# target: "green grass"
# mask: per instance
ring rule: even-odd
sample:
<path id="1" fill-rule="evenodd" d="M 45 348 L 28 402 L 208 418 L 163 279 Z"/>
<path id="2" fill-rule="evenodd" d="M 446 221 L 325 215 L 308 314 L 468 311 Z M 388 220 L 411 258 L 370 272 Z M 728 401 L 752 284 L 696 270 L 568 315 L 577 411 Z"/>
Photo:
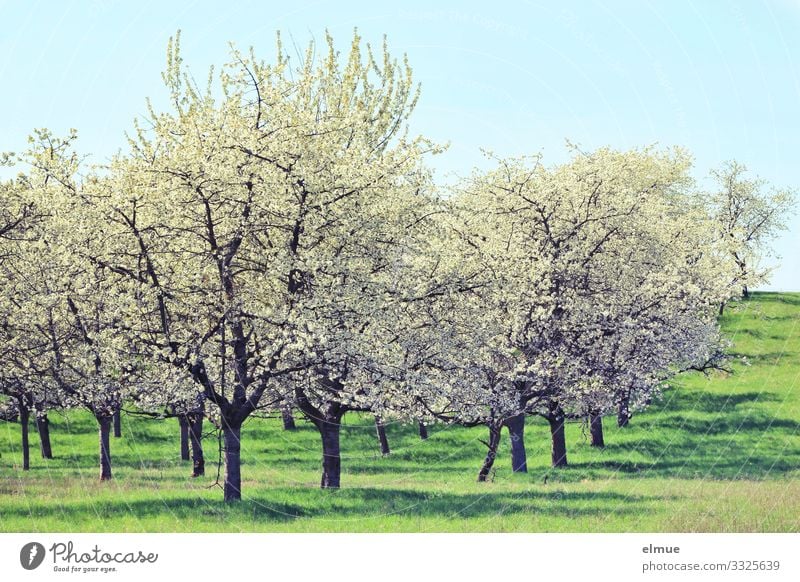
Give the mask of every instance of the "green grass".
<path id="1" fill-rule="evenodd" d="M 343 458 L 342 490 L 318 490 L 320 447 L 316 430 L 303 422 L 293 434 L 281 430 L 279 420 L 252 419 L 243 430 L 243 502 L 227 507 L 222 501 L 222 491 L 215 485 L 217 444 L 213 436 L 205 441 L 209 474 L 203 479 L 189 479 L 190 465 L 179 460 L 177 420 L 156 421 L 130 416 L 123 418 L 123 439 L 112 439 L 114 481 L 98 482 L 96 424 L 83 412 L 51 415 L 55 460 L 45 461 L 32 449 L 32 470 L 22 472 L 18 425 L 0 422 L 0 531 L 108 531 L 112 532 L 201 531 L 383 532 L 498 531 L 624 532 L 633 531 L 722 532 L 800 531 L 800 327 L 800 294 L 761 294 L 726 311 L 723 323 L 734 344 L 731 351 L 748 359 L 749 365 L 735 362 L 733 376 L 691 374 L 680 378 L 648 412 L 635 416 L 629 429 L 619 429 L 607 418 L 605 450 L 591 449 L 579 423 L 568 426 L 569 468 L 550 470 L 548 428 L 542 419 L 529 418 L 526 434 L 529 474 L 511 474 L 508 443 L 503 443 L 491 483 L 474 482 L 485 450 L 483 428 L 432 427 L 429 441 L 420 441 L 412 425 L 388 425 L 392 455 L 382 459 L 369 418 L 348 417 L 342 434 Z"/>

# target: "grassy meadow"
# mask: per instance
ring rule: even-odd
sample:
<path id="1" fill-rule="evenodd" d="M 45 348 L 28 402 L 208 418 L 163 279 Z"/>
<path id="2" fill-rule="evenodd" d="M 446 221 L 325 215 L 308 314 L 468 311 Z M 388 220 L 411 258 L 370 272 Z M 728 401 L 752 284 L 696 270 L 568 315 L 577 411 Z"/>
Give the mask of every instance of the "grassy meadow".
<path id="1" fill-rule="evenodd" d="M 50 413 L 54 460 L 42 460 L 38 453 L 38 437 L 31 426 L 31 471 L 22 472 L 19 425 L 0 421 L 0 532 L 249 532 L 254 531 L 311 532 L 800 532 L 800 294 L 756 293 L 752 299 L 729 307 L 722 322 L 733 343 L 731 352 L 739 358 L 732 365 L 735 374 L 706 377 L 696 373 L 680 377 L 647 412 L 635 416 L 628 428 L 618 429 L 614 417 L 605 419 L 606 449 L 593 449 L 580 422 L 567 426 L 569 468 L 555 470 L 549 468 L 549 431 L 544 419 L 529 418 L 526 433 L 529 473 L 512 474 L 506 434 L 490 483 L 475 482 L 485 450 L 486 429 L 433 426 L 428 441 L 420 441 L 414 425 L 388 424 L 387 429 L 392 454 L 381 457 L 370 417 L 346 416 L 342 437 L 342 490 L 319 490 L 321 444 L 315 428 L 298 418 L 298 431 L 283 432 L 280 419 L 250 419 L 243 429 L 242 454 L 243 502 L 225 506 L 220 487 L 216 486 L 218 443 L 212 431 L 205 437 L 206 477 L 192 480 L 190 463 L 180 461 L 178 420 L 159 421 L 123 415 L 123 437 L 111 440 L 114 480 L 99 483 L 97 431 L 93 417 L 80 411 Z"/>

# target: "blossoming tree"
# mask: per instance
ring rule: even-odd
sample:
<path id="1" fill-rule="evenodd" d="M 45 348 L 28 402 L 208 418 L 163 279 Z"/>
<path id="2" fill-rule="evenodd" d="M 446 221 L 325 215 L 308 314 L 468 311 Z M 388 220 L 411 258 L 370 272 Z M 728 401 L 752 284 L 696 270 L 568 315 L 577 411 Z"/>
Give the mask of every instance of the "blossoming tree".
<path id="1" fill-rule="evenodd" d="M 128 154 L 119 158 L 93 201 L 107 228 L 103 243 L 93 248 L 93 260 L 125 286 L 133 309 L 127 329 L 140 353 L 189 373 L 216 413 L 225 441 L 225 500 L 241 497 L 240 444 L 242 423 L 256 410 L 293 404 L 319 428 L 323 444 L 323 487 L 339 486 L 338 431 L 342 414 L 351 409 L 367 409 L 375 399 L 369 392 L 371 372 L 358 357 L 380 346 L 388 328 L 380 319 L 402 282 L 402 256 L 413 238 L 410 233 L 425 215 L 427 173 L 420 164 L 423 155 L 435 148 L 422 138 L 409 138 L 404 126 L 417 98 L 409 67 L 392 60 L 385 45 L 380 60 L 355 36 L 347 59 L 342 64 L 329 36 L 326 55 L 316 62 L 312 45 L 300 67 L 292 67 L 279 41 L 277 61 L 270 65 L 237 51 L 219 77 L 220 95 L 216 97 L 212 76 L 204 92 L 194 85 L 183 67 L 177 40 L 170 44 L 164 78 L 174 105 L 171 113 L 150 112 L 148 130 L 139 127 Z"/>
<path id="2" fill-rule="evenodd" d="M 714 350 L 718 337 L 709 306 L 730 294 L 726 271 L 720 268 L 714 252 L 697 243 L 708 241 L 708 224 L 696 217 L 687 197 L 689 160 L 684 153 L 646 150 L 623 152 L 603 149 L 590 153 L 577 152 L 570 162 L 547 169 L 538 158 L 499 161 L 495 170 L 476 175 L 463 186 L 459 197 L 461 226 L 457 230 L 471 259 L 481 261 L 486 279 L 478 310 L 496 324 L 491 341 L 503 340 L 506 358 L 493 358 L 491 381 L 484 386 L 490 431 L 489 452 L 481 474 L 482 479 L 494 458 L 500 427 L 518 414 L 539 414 L 549 421 L 553 442 L 553 466 L 566 465 L 564 423 L 570 415 L 599 414 L 624 391 L 627 400 L 634 391 L 638 402 L 648 402 L 667 372 Z M 498 364 L 505 360 L 505 380 L 497 383 Z M 508 407 L 498 418 L 498 399 Z M 697 334 L 675 331 L 688 328 L 701 330 Z M 512 434 L 512 439 L 521 444 L 522 434 Z M 510 426 L 513 432 L 521 429 L 517 421 Z M 514 466 L 523 466 L 522 459 L 514 459 Z"/>

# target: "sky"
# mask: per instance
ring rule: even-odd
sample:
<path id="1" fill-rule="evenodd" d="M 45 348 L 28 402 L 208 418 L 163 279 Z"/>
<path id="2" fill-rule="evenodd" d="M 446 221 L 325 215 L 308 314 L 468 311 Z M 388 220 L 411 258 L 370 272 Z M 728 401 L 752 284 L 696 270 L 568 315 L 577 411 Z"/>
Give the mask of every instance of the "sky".
<path id="1" fill-rule="evenodd" d="M 482 148 L 501 156 L 542 153 L 546 162 L 557 163 L 567 159 L 566 140 L 587 149 L 597 147 L 684 146 L 695 156 L 695 178 L 706 185 L 709 170 L 734 157 L 775 187 L 800 187 L 800 0 L 676 0 L 492 2 L 402 0 L 394 3 L 294 0 L 290 2 L 189 2 L 92 0 L 78 1 L 0 1 L 0 151 L 21 151 L 32 128 L 48 127 L 60 134 L 77 127 L 80 137 L 79 148 L 100 163 L 121 148 L 134 118 L 145 115 L 146 96 L 161 104 L 167 96 L 161 82 L 167 39 L 181 28 L 183 58 L 200 80 L 206 78 L 208 65 L 226 63 L 231 42 L 268 60 L 274 59 L 276 30 L 301 53 L 310 40 L 322 41 L 327 28 L 345 53 L 355 27 L 366 40 L 378 44 L 386 34 L 392 54 L 406 53 L 423 92 L 412 122 L 413 130 L 450 147 L 431 161 L 440 180 L 449 181 L 487 163 Z M 788 231 L 773 245 L 781 257 L 767 289 L 800 291 L 800 215 L 791 216 Z"/>

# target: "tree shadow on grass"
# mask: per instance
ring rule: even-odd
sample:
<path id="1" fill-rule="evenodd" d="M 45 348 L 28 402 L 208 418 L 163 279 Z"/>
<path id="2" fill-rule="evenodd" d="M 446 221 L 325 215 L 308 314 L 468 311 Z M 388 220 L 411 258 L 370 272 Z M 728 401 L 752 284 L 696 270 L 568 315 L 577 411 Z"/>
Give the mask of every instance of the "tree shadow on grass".
<path id="1" fill-rule="evenodd" d="M 695 390 L 682 389 L 684 390 L 673 390 L 666 392 L 661 400 L 650 409 L 653 413 L 674 411 L 678 410 L 683 411 L 719 414 L 732 411 L 741 405 L 749 403 L 762 403 L 775 402 L 781 399 L 769 392 L 752 392 L 729 394 L 724 394 Z M 650 425 L 661 425 L 661 419 L 652 415 Z"/>
<path id="2" fill-rule="evenodd" d="M 621 476 L 659 478 L 750 479 L 778 478 L 796 471 L 800 465 L 800 449 L 788 445 L 788 439 L 798 434 L 800 423 L 786 419 L 776 419 L 765 416 L 731 415 L 715 419 L 675 418 L 670 421 L 660 421 L 657 426 L 666 430 L 663 436 L 645 436 L 638 440 L 630 440 L 620 443 L 609 441 L 603 451 L 595 451 L 595 459 L 571 465 L 573 479 L 580 475 L 590 478 L 608 476 L 609 471 Z"/>
<path id="3" fill-rule="evenodd" d="M 615 460 L 573 463 L 572 468 L 576 475 L 586 478 L 608 476 L 609 472 L 628 478 L 654 478 L 736 480 L 744 479 L 751 480 L 761 480 L 796 471 L 798 466 L 797 462 L 773 457 L 765 459 L 743 457 L 734 459 L 722 458 L 711 459 L 691 456 L 680 459 L 669 450 L 667 455 L 652 461 L 621 461 Z"/>
<path id="4" fill-rule="evenodd" d="M 23 506 L 5 507 L 3 513 L 10 519 L 32 519 L 33 530 L 36 520 L 63 519 L 85 524 L 94 520 L 115 519 L 126 515 L 143 520 L 145 527 L 149 519 L 213 523 L 246 529 L 289 522 L 302 518 L 329 521 L 381 520 L 390 516 L 421 518 L 470 519 L 524 513 L 570 518 L 580 518 L 613 514 L 635 516 L 666 501 L 664 496 L 627 495 L 611 492 L 524 491 L 517 494 L 492 492 L 459 494 L 425 492 L 395 489 L 359 488 L 325 491 L 306 489 L 275 488 L 265 494 L 259 493 L 236 504 L 226 505 L 222 501 L 203 498 L 172 498 L 128 501 L 90 500 L 61 506 L 34 502 Z M 375 531 L 380 531 L 380 525 L 376 523 Z"/>
<path id="5" fill-rule="evenodd" d="M 763 330 L 751 328 L 738 328 L 735 333 L 740 334 L 748 335 L 754 338 L 759 339 L 763 339 L 766 337 L 768 337 Z"/>
<path id="6" fill-rule="evenodd" d="M 486 451 L 485 446 L 476 439 L 483 436 L 483 430 L 441 427 L 437 431 L 432 430 L 428 440 L 420 440 L 416 426 L 396 423 L 386 425 L 391 452 L 389 456 L 381 456 L 377 439 L 374 433 L 374 425 L 364 425 L 357 427 L 351 424 L 341 437 L 343 467 L 349 472 L 367 474 L 411 474 L 445 472 L 451 473 L 476 470 Z M 255 451 L 260 458 L 287 468 L 318 470 L 321 457 L 321 447 L 316 432 L 314 428 L 313 440 L 306 435 L 291 434 L 293 440 L 281 441 L 287 448 L 264 445 L 270 441 L 266 434 Z M 247 434 L 247 439 L 243 439 L 243 446 L 252 441 Z"/>
<path id="7" fill-rule="evenodd" d="M 783 293 L 761 292 L 753 292 L 752 297 L 757 300 L 756 303 L 780 303 L 792 306 L 800 307 L 800 294 L 796 293 Z M 742 304 L 746 304 L 752 300 L 744 300 Z"/>
<path id="8" fill-rule="evenodd" d="M 708 436 L 727 435 L 731 437 L 750 434 L 756 438 L 760 438 L 765 434 L 795 435 L 800 433 L 800 422 L 774 417 L 759 411 L 751 411 L 742 414 L 728 415 L 722 413 L 705 418 L 682 417 L 674 415 L 657 423 L 659 427 L 669 429 L 676 429 L 698 436 L 700 442 L 695 442 L 694 446 L 702 448 L 702 439 Z"/>
<path id="9" fill-rule="evenodd" d="M 776 407 L 768 405 L 782 400 L 772 393 L 751 391 L 743 393 L 725 394 L 686 389 L 667 392 L 661 402 L 654 406 L 628 429 L 610 429 L 604 449 L 583 449 L 584 456 L 561 476 L 566 480 L 615 476 L 627 478 L 655 478 L 754 479 L 779 478 L 797 471 L 800 466 L 800 421 L 775 416 Z"/>
<path id="10" fill-rule="evenodd" d="M 789 358 L 794 358 L 795 354 L 783 351 L 784 352 L 770 352 L 755 354 L 750 354 L 738 352 L 730 352 L 729 354 L 732 358 L 745 359 L 752 364 L 773 365 Z M 770 336 L 771 339 L 782 340 L 786 338 L 778 336 Z"/>
<path id="11" fill-rule="evenodd" d="M 389 463 L 384 459 L 375 460 L 374 463 L 364 463 L 345 465 L 342 469 L 350 474 L 375 475 L 409 475 L 430 473 L 435 474 L 442 474 L 463 475 L 473 472 L 477 473 L 481 459 L 480 455 L 474 455 L 472 466 L 467 467 L 463 465 L 451 464 L 411 464 L 405 461 L 401 461 Z"/>

